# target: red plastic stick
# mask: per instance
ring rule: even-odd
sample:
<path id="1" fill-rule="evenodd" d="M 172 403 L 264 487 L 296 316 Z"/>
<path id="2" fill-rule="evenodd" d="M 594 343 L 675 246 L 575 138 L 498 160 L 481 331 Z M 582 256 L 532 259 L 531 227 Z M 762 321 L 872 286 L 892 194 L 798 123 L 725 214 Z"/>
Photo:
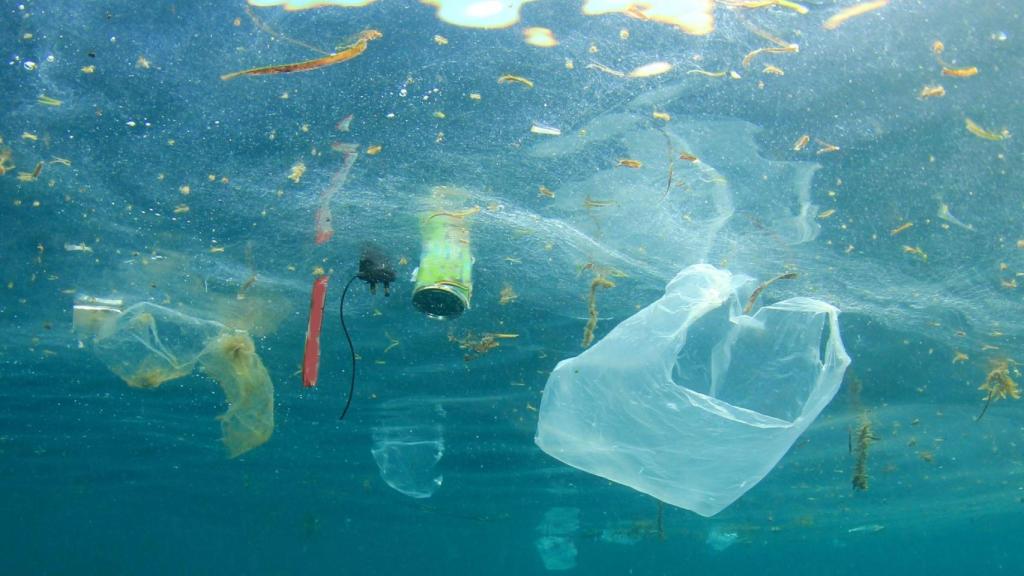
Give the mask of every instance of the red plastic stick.
<path id="1" fill-rule="evenodd" d="M 326 293 L 329 277 L 325 275 L 317 278 L 314 282 L 312 287 L 310 311 L 306 337 L 302 368 L 303 386 L 307 388 L 315 387 L 317 382 L 320 359 L 320 336 L 322 327 Z"/>

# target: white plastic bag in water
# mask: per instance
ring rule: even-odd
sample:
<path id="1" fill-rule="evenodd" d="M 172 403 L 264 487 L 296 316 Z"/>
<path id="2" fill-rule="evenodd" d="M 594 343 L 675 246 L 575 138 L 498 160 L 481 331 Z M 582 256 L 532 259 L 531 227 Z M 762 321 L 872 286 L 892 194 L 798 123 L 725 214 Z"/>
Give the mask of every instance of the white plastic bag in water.
<path id="1" fill-rule="evenodd" d="M 373 429 L 374 444 L 371 451 L 376 462 L 382 479 L 393 489 L 407 496 L 418 499 L 430 498 L 443 482 L 443 475 L 436 469 L 444 454 L 444 445 L 443 428 L 440 424 L 426 423 L 405 424 L 398 422 L 389 422 Z"/>
<path id="2" fill-rule="evenodd" d="M 624 484 L 668 503 L 711 517 L 731 504 L 765 476 L 834 396 L 850 361 L 841 340 L 835 306 L 807 298 L 794 298 L 761 308 L 752 316 L 742 315 L 742 304 L 753 287 L 750 279 L 702 264 L 683 269 L 669 284 L 663 297 L 615 327 L 607 336 L 582 354 L 559 363 L 547 382 L 541 406 L 536 441 L 544 452 L 576 468 Z"/>

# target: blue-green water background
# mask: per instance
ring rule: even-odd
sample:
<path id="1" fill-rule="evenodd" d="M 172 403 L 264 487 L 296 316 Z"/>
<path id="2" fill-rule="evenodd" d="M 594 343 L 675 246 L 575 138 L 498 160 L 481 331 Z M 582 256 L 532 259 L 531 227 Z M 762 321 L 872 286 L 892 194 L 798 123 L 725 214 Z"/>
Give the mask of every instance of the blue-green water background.
<path id="1" fill-rule="evenodd" d="M 808 16 L 776 10 L 743 13 L 742 19 L 801 45 L 802 52 L 739 66 L 744 53 L 765 45 L 735 13 L 719 8 L 718 31 L 703 38 L 623 17 L 583 18 L 574 2 L 541 1 L 524 8 L 522 26 L 489 32 L 440 23 L 426 5 L 383 0 L 364 9 L 257 13 L 277 31 L 329 49 L 366 27 L 385 34 L 356 60 L 305 74 L 219 81 L 225 71 L 316 56 L 255 29 L 238 2 L 126 3 L 7 2 L 3 3 L 0 132 L 20 172 L 56 155 L 73 165 L 47 164 L 36 183 L 0 176 L 3 270 L 0 355 L 0 569 L 9 574 L 352 573 L 542 573 L 537 528 L 552 507 L 579 509 L 577 572 L 594 574 L 769 573 L 1017 573 L 1024 516 L 1024 462 L 1021 405 L 1004 399 L 978 423 L 987 358 L 1018 353 L 1020 296 L 1002 284 L 1024 267 L 1015 244 L 1021 232 L 1021 21 L 1016 2 L 897 2 L 828 34 L 819 25 L 840 4 L 811 2 Z M 400 281 L 389 299 L 355 290 L 347 314 L 362 360 L 354 409 L 345 423 L 335 420 L 347 382 L 347 355 L 335 316 L 340 282 L 331 284 L 320 387 L 303 391 L 298 376 L 312 268 L 318 264 L 347 277 L 366 237 L 411 261 L 398 272 L 407 278 L 419 255 L 415 215 L 428 186 L 453 182 L 478 189 L 486 201 L 587 227 L 580 197 L 550 205 L 535 193 L 541 183 L 556 191 L 612 164 L 625 151 L 610 144 L 561 162 L 528 154 L 532 120 L 558 125 L 566 136 L 645 93 L 680 85 L 684 96 L 666 101 L 674 120 L 735 118 L 759 126 L 756 152 L 737 143 L 735 153 L 786 161 L 818 161 L 811 193 L 819 209 L 837 208 L 809 250 L 772 256 L 764 237 L 735 230 L 732 244 L 765 242 L 763 262 L 740 248 L 727 266 L 764 278 L 793 263 L 805 279 L 766 298 L 800 294 L 831 300 L 844 310 L 841 329 L 879 439 L 870 452 L 871 487 L 852 492 L 848 431 L 858 415 L 846 386 L 774 472 L 732 507 L 711 520 L 667 506 L 657 531 L 658 503 L 651 498 L 561 465 L 534 447 L 535 410 L 548 372 L 559 359 L 577 354 L 587 311 L 587 251 L 537 248 L 560 239 L 552 233 L 530 245 L 529 219 L 474 228 L 475 308 L 450 325 L 422 318 L 409 303 L 411 284 Z M 77 294 L 165 302 L 222 321 L 208 294 L 233 297 L 254 266 L 260 276 L 250 296 L 284 318 L 277 329 L 255 340 L 276 387 L 276 429 L 269 443 L 233 461 L 224 457 L 215 416 L 226 409 L 220 389 L 200 372 L 153 390 L 128 389 L 71 331 L 71 307 Z M 375 426 L 396 421 L 444 429 L 443 484 L 429 499 L 414 500 L 387 487 L 371 454 Z M 599 336 L 654 298 L 690 255 L 635 253 L 639 266 L 601 296 Z M 311 242 L 316 197 L 339 164 L 326 150 L 335 139 L 384 146 L 379 156 L 361 156 L 335 204 L 335 239 L 321 248 Z M 448 337 L 450 332 L 517 332 L 520 337 L 469 363 Z M 656 59 L 677 65 L 668 76 L 632 82 L 582 68 L 592 60 L 624 71 Z M 945 58 L 982 70 L 976 79 L 942 79 L 930 49 L 936 38 L 947 43 Z M 521 43 L 523 25 L 553 27 L 562 45 L 546 52 Z M 822 156 L 790 150 L 803 132 L 842 146 L 842 152 Z M 963 117 L 1015 134 L 1003 142 L 984 142 L 963 130 Z M 737 69 L 740 81 L 685 75 L 696 53 L 707 70 Z M 940 200 L 973 229 L 943 227 L 935 212 Z M 586 232 L 617 250 L 620 222 Z M 707 541 L 711 532 L 737 533 L 735 545 L 718 552 Z M 915 98 L 922 85 L 942 82 L 947 96 L 925 102 Z M 530 77 L 533 90 L 494 82 L 504 72 Z M 299 185 L 284 178 L 299 158 L 309 167 Z M 497 304 L 506 283 L 520 294 L 515 304 Z M 759 74 L 768 61 L 786 69 L 782 78 Z M 354 113 L 351 133 L 337 134 L 334 123 Z M 902 245 L 922 247 L 927 263 L 903 253 Z M 907 219 L 916 227 L 894 239 L 889 232 Z M 40 93 L 62 100 L 60 108 L 38 105 Z M 64 244 L 86 243 L 93 253 L 65 251 Z M 700 254 L 722 265 L 723 254 Z"/>

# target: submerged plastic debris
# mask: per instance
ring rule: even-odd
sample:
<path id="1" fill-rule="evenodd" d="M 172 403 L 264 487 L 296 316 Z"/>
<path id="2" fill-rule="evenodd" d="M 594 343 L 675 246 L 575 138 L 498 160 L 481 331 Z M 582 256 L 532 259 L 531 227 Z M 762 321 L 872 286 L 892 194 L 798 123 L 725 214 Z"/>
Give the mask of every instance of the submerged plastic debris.
<path id="1" fill-rule="evenodd" d="M 332 150 L 342 155 L 341 167 L 333 174 L 328 185 L 320 194 L 319 203 L 315 216 L 315 243 L 319 245 L 325 243 L 333 237 L 334 231 L 332 223 L 332 216 L 331 205 L 335 197 L 344 187 L 353 166 L 358 157 L 358 145 L 341 143 L 336 142 L 331 145 Z M 347 130 L 350 118 L 345 123 L 345 130 Z"/>
<path id="2" fill-rule="evenodd" d="M 728 530 L 716 525 L 710 529 L 704 543 L 710 548 L 716 552 L 723 552 L 729 548 L 738 541 L 739 537 L 737 532 Z"/>
<path id="3" fill-rule="evenodd" d="M 580 528 L 579 509 L 567 507 L 555 507 L 546 511 L 536 528 L 538 536 L 535 542 L 535 547 L 546 569 L 550 571 L 560 571 L 569 570 L 576 567 L 578 552 L 575 541 Z"/>
<path id="4" fill-rule="evenodd" d="M 430 498 L 443 482 L 443 475 L 436 469 L 445 452 L 444 432 L 441 424 L 433 422 L 434 416 L 415 411 L 411 413 L 391 418 L 373 429 L 373 445 L 371 452 L 376 463 L 381 477 L 391 488 L 407 496 L 418 499 Z"/>
<path id="5" fill-rule="evenodd" d="M 75 328 L 80 338 L 89 339 L 98 357 L 130 386 L 138 388 L 155 388 L 167 381 L 183 377 L 192 373 L 197 363 L 222 387 L 229 405 L 228 411 L 218 417 L 221 423 L 223 442 L 227 448 L 229 457 L 236 457 L 266 442 L 273 432 L 273 386 L 268 374 L 255 350 L 251 337 L 245 332 L 230 329 L 217 322 L 197 318 L 148 302 L 136 304 L 121 312 L 119 300 L 84 298 L 75 304 Z"/>
<path id="6" fill-rule="evenodd" d="M 332 54 L 311 60 L 279 65 L 273 65 L 248 69 L 222 75 L 220 80 L 227 81 L 242 76 L 268 75 L 313 70 L 350 60 L 362 54 L 366 49 L 369 41 L 381 38 L 382 34 L 378 31 L 370 29 L 360 33 L 356 42 L 347 48 Z"/>
<path id="7" fill-rule="evenodd" d="M 268 373 L 256 351 L 250 335 L 239 332 L 223 332 L 205 347 L 199 361 L 205 372 L 219 383 L 225 394 L 229 407 L 228 411 L 218 417 L 221 423 L 224 444 L 228 448 L 229 456 L 233 458 L 261 445 L 269 439 L 273 430 L 273 387 Z"/>
<path id="8" fill-rule="evenodd" d="M 549 377 L 542 399 L 536 441 L 542 450 L 566 464 L 631 487 L 671 504 L 708 516 L 718 513 L 755 485 L 771 470 L 836 393 L 849 362 L 839 334 L 838 310 L 822 301 L 796 297 L 760 308 L 752 317 L 741 313 L 741 303 L 751 287 L 750 279 L 701 264 L 683 269 L 669 284 L 663 297 L 615 327 L 608 335 L 579 356 L 560 362 Z"/>

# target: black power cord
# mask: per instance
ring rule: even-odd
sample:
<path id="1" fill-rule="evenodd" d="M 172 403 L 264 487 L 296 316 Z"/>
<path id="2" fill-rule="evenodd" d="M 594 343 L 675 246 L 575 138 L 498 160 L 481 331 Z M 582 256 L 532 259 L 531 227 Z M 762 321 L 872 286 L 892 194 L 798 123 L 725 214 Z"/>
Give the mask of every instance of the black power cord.
<path id="1" fill-rule="evenodd" d="M 360 276 L 357 274 L 350 278 L 346 284 L 342 294 L 339 309 L 341 325 L 349 347 L 351 356 L 351 376 L 349 392 L 344 408 L 339 419 L 340 420 L 344 419 L 351 405 L 353 399 L 356 376 L 356 356 L 351 338 L 345 323 L 344 312 L 344 308 L 345 298 L 351 284 Z"/>
<path id="2" fill-rule="evenodd" d="M 339 309 L 339 314 L 343 331 L 349 346 L 351 358 L 351 375 L 349 392 L 347 400 L 339 420 L 344 419 L 351 405 L 353 399 L 356 375 L 356 356 L 351 338 L 345 323 L 344 312 L 344 304 L 347 293 L 352 283 L 358 278 L 368 283 L 371 294 L 375 294 L 378 282 L 383 285 L 385 297 L 390 295 L 390 283 L 394 281 L 397 276 L 388 261 L 386 256 L 380 248 L 372 244 L 366 244 L 363 249 L 359 264 L 359 272 L 347 282 L 342 294 Z"/>

